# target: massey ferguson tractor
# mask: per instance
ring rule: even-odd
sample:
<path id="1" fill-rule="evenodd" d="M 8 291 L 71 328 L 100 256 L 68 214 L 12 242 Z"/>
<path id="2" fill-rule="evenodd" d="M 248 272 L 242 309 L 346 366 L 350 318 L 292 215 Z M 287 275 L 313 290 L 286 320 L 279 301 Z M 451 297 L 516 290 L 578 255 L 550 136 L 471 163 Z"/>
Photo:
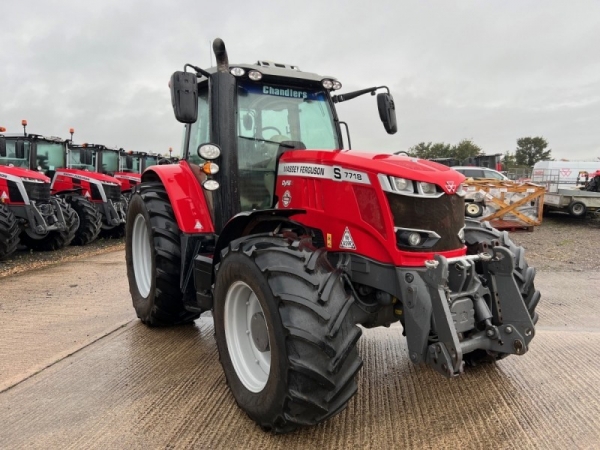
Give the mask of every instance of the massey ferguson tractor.
<path id="1" fill-rule="evenodd" d="M 73 239 L 78 225 L 78 218 L 75 212 L 64 199 L 51 194 L 50 178 L 38 172 L 29 169 L 30 157 L 36 146 L 51 140 L 42 136 L 22 134 L 1 134 L 6 130 L 0 127 L 0 259 L 7 257 L 17 249 L 19 243 L 31 249 L 50 251 L 69 245 Z"/>
<path id="2" fill-rule="evenodd" d="M 126 207 L 126 201 L 121 194 L 120 182 L 112 176 L 97 172 L 97 159 L 100 152 L 105 146 L 93 144 L 76 145 L 72 143 L 72 131 L 71 140 L 65 141 L 63 149 L 66 153 L 66 166 L 55 172 L 52 186 L 53 192 L 66 193 L 76 190 L 80 192 L 81 196 L 91 203 L 99 219 L 99 229 L 92 233 L 92 227 L 81 229 L 82 240 L 94 240 L 100 232 L 104 237 L 123 237 L 125 229 Z"/>
<path id="3" fill-rule="evenodd" d="M 347 125 L 339 120 L 335 105 L 369 93 L 376 96 L 379 115 L 389 135 L 397 130 L 393 99 L 386 87 L 373 87 L 338 95 L 341 83 L 334 78 L 301 71 L 297 67 L 261 61 L 255 64 L 229 64 L 224 44 L 219 38 L 213 42 L 217 66 L 206 70 L 189 64 L 171 77 L 170 86 L 175 117 L 186 126 L 182 160 L 175 164 L 147 168 L 129 204 L 126 239 L 126 265 L 133 305 L 140 320 L 151 327 L 192 323 L 203 311 L 212 311 L 217 346 L 227 382 L 238 405 L 265 430 L 288 432 L 300 426 L 318 424 L 343 410 L 357 389 L 356 375 L 363 364 L 356 347 L 363 327 L 387 326 L 399 321 L 406 335 L 409 359 L 416 364 L 426 364 L 449 378 L 462 374 L 464 367 L 526 353 L 535 334 L 536 306 L 541 296 L 534 286 L 535 270 L 525 262 L 523 249 L 487 224 L 464 219 L 463 175 L 441 164 L 409 157 L 344 150 L 343 137 L 349 138 Z"/>
<path id="4" fill-rule="evenodd" d="M 97 161 L 97 171 L 101 173 L 109 175 L 115 178 L 120 182 L 121 188 L 121 193 L 125 198 L 128 201 L 135 186 L 139 184 L 141 180 L 141 173 L 147 168 L 158 163 L 157 156 L 142 152 L 125 151 L 124 149 L 117 149 L 105 147 L 98 152 Z"/>

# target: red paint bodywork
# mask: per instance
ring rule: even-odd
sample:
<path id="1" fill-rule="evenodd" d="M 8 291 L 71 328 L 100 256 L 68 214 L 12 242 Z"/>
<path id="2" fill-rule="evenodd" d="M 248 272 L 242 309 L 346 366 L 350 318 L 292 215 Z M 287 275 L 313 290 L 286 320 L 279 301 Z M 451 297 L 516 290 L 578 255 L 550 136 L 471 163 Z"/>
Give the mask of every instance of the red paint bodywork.
<path id="1" fill-rule="evenodd" d="M 38 180 L 50 184 L 50 178 L 36 171 L 19 167 L 4 166 L 0 164 L 0 174 L 20 178 L 26 178 Z M 0 175 L 0 198 L 4 194 L 9 197 L 8 180 Z M 3 203 L 12 204 L 17 204 L 21 205 L 25 203 L 21 201 L 18 202 L 10 198 L 4 199 Z"/>
<path id="2" fill-rule="evenodd" d="M 400 177 L 437 184 L 449 195 L 456 195 L 448 185 L 458 187 L 466 179 L 463 175 L 443 165 L 429 161 L 388 154 L 363 153 L 344 150 L 332 151 L 300 150 L 285 152 L 278 163 L 308 163 L 342 167 L 368 174 L 370 185 L 322 178 L 278 175 L 275 194 L 279 197 L 278 208 L 287 209 L 295 208 L 305 210 L 306 214 L 293 216 L 294 220 L 321 230 L 328 251 L 353 252 L 377 261 L 398 266 L 423 266 L 425 260 L 433 259 L 434 252 L 412 252 L 402 251 L 397 248 L 393 219 L 388 208 L 388 203 L 378 178 L 379 174 Z M 210 216 L 201 187 L 186 161 L 181 161 L 177 164 L 150 167 L 145 173 L 152 172 L 158 175 L 166 188 L 180 229 L 186 233 L 209 233 L 214 232 Z M 350 230 L 356 249 L 339 248 L 346 228 Z M 465 246 L 457 249 L 438 253 L 448 258 L 466 255 Z M 290 193 L 290 200 L 285 207 L 282 200 L 286 191 Z M 197 219 L 202 225 L 202 229 L 195 228 Z"/>
<path id="3" fill-rule="evenodd" d="M 121 185 L 121 192 L 128 192 L 132 191 L 135 186 L 141 182 L 141 174 L 136 173 L 132 172 L 115 172 L 113 176 L 118 180 Z"/>
<path id="4" fill-rule="evenodd" d="M 75 189 L 81 189 L 80 193 L 90 201 L 96 203 L 103 203 L 103 200 L 92 200 L 91 183 L 89 180 L 95 180 L 101 183 L 113 183 L 120 184 L 119 180 L 107 175 L 96 172 L 92 172 L 78 169 L 72 169 L 62 168 L 56 170 L 53 180 L 52 187 L 52 195 L 65 191 L 69 191 Z M 76 179 L 81 181 L 81 183 L 75 183 Z"/>
<path id="5" fill-rule="evenodd" d="M 152 166 L 145 171 L 143 176 L 149 173 L 155 173 L 160 179 L 167 191 L 180 230 L 185 233 L 214 233 L 214 228 L 210 214 L 202 188 L 193 173 L 187 161 L 180 161 L 176 164 L 158 165 Z"/>
<path id="6" fill-rule="evenodd" d="M 393 219 L 387 207 L 388 202 L 378 180 L 378 174 L 382 174 L 433 183 L 441 187 L 447 194 L 454 195 L 447 185 L 448 181 L 453 186 L 458 187 L 466 179 L 463 175 L 443 165 L 429 161 L 401 156 L 385 154 L 363 153 L 348 150 L 328 151 L 316 151 L 300 150 L 285 152 L 278 163 L 307 163 L 337 166 L 369 174 L 370 185 L 346 181 L 336 181 L 329 179 L 281 175 L 277 177 L 276 194 L 280 200 L 279 208 L 297 208 L 306 210 L 306 214 L 294 216 L 293 219 L 312 227 L 322 230 L 326 246 L 331 251 L 353 252 L 374 260 L 399 266 L 423 266 L 425 260 L 433 259 L 434 252 L 409 252 L 397 250 Z M 339 247 L 347 226 L 356 246 L 356 251 Z M 461 256 L 467 254 L 464 246 L 455 250 L 438 253 L 446 257 Z M 291 195 L 291 201 L 284 207 L 281 200 L 287 190 Z"/>

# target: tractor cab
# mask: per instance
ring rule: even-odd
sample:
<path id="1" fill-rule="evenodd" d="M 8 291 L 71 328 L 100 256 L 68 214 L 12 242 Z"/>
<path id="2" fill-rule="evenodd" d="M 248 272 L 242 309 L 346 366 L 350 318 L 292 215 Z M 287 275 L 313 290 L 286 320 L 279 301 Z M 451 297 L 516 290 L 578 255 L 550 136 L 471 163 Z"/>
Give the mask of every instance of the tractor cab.
<path id="1" fill-rule="evenodd" d="M 329 152 L 344 149 L 342 126 L 350 148 L 350 136 L 347 124 L 339 120 L 334 105 L 367 94 L 376 95 L 380 117 L 387 132 L 392 135 L 397 130 L 393 99 L 386 86 L 374 87 L 339 95 L 334 94 L 343 86 L 336 78 L 301 71 L 296 66 L 260 61 L 255 64 L 224 64 L 205 70 L 193 67 L 196 73 L 175 72 L 170 83 L 176 118 L 187 125 L 182 154 L 184 159 L 193 165 L 201 166 L 208 178 L 201 185 L 212 194 L 207 196 L 224 199 L 217 202 L 213 214 L 217 229 L 221 229 L 227 221 L 241 211 L 268 209 L 279 203 L 274 189 L 279 156 L 288 151 L 308 149 Z M 213 144 L 218 147 L 218 165 L 210 157 L 210 152 L 202 153 L 203 144 Z M 195 92 L 184 98 L 184 91 L 190 87 Z M 190 101 L 192 96 L 198 100 Z"/>

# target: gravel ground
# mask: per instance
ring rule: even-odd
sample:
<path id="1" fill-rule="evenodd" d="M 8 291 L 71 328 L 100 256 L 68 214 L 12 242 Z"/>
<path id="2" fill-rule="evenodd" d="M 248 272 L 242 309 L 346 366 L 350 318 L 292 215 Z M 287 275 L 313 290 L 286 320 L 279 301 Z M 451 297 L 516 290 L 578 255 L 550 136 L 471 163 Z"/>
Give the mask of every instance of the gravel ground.
<path id="1" fill-rule="evenodd" d="M 37 252 L 31 251 L 25 248 L 19 250 L 4 261 L 0 261 L 0 278 L 25 271 L 62 263 L 117 250 L 124 250 L 124 239 L 99 239 L 85 246 L 71 246 L 52 252 Z"/>
<path id="2" fill-rule="evenodd" d="M 535 227 L 534 232 L 518 231 L 510 233 L 512 240 L 526 249 L 526 258 L 529 264 L 539 270 L 546 271 L 592 271 L 600 269 L 600 220 L 592 218 L 583 219 L 574 218 L 566 214 L 558 213 L 552 213 L 543 217 L 542 225 Z"/>
<path id="3" fill-rule="evenodd" d="M 577 219 L 561 213 L 555 213 L 544 217 L 542 225 L 535 228 L 534 232 L 520 231 L 510 232 L 511 237 L 516 243 L 525 247 L 527 262 L 539 270 L 548 271 L 591 271 L 600 269 L 600 220 L 591 218 L 585 219 Z M 0 261 L 0 278 L 16 273 L 117 250 L 124 250 L 124 239 L 118 239 L 110 240 L 100 239 L 84 247 L 71 246 L 55 252 L 32 252 L 26 249 L 20 250 L 5 261 Z"/>

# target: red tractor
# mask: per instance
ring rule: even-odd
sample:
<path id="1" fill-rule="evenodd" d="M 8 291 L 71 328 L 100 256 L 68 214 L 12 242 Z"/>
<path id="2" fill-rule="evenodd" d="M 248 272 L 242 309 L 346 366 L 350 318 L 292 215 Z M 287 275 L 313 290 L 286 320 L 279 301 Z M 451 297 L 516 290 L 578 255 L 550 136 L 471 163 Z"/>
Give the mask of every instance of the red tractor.
<path id="1" fill-rule="evenodd" d="M 158 157 L 144 152 L 136 152 L 104 147 L 98 152 L 97 163 L 97 171 L 111 176 L 115 178 L 120 182 L 122 195 L 128 200 L 135 186 L 139 184 L 141 180 L 141 173 L 149 167 L 158 163 Z"/>
<path id="2" fill-rule="evenodd" d="M 65 146 L 63 148 L 66 152 L 66 166 L 55 171 L 52 187 L 54 192 L 61 193 L 78 192 L 77 202 L 83 198 L 93 205 L 96 215 L 100 218 L 97 232 L 92 233 L 92 226 L 81 230 L 82 239 L 95 239 L 99 232 L 106 237 L 123 237 L 125 228 L 126 208 L 126 199 L 122 196 L 120 181 L 111 176 L 97 172 L 98 156 L 105 146 L 85 143 L 81 145 L 73 144 L 72 139 L 64 142 Z"/>
<path id="3" fill-rule="evenodd" d="M 4 135 L 5 128 L 0 128 L 0 260 L 15 252 L 19 243 L 31 249 L 50 251 L 69 245 L 73 239 L 78 223 L 77 215 L 64 199 L 50 194 L 50 178 L 36 171 L 29 169 L 31 153 L 36 146 L 53 140 L 42 136 L 22 134 L 16 135 Z"/>
<path id="4" fill-rule="evenodd" d="M 343 410 L 357 389 L 356 375 L 363 364 L 356 348 L 363 327 L 387 326 L 400 321 L 407 339 L 409 359 L 415 364 L 424 363 L 447 377 L 459 376 L 465 365 L 496 361 L 508 355 L 526 353 L 535 332 L 536 306 L 541 296 L 534 286 L 535 270 L 525 262 L 523 249 L 512 243 L 507 234 L 464 217 L 465 205 L 461 185 L 465 176 L 437 163 L 410 157 L 343 150 L 343 135 L 349 137 L 347 125 L 339 120 L 335 105 L 387 87 L 374 87 L 338 95 L 341 84 L 337 79 L 301 71 L 297 67 L 261 61 L 255 64 L 230 64 L 222 40 L 213 42 L 217 66 L 206 70 L 187 64 L 183 71 L 172 74 L 170 86 L 176 120 L 186 124 L 182 159 L 177 164 L 152 166 L 145 171 L 129 205 L 126 239 L 126 265 L 133 305 L 140 320 L 149 327 L 192 323 L 202 312 L 212 310 L 217 346 L 227 382 L 238 405 L 265 430 L 284 432 L 323 421 Z M 380 118 L 388 134 L 396 133 L 395 107 L 389 90 L 376 95 Z"/>

